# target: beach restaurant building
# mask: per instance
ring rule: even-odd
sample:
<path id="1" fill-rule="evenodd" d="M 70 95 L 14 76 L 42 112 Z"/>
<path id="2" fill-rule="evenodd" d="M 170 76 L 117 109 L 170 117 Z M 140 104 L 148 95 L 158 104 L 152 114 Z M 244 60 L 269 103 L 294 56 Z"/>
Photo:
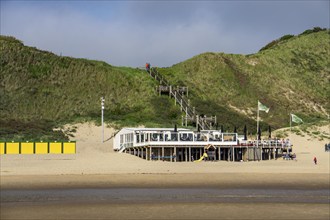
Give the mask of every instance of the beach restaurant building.
<path id="1" fill-rule="evenodd" d="M 176 162 L 183 161 L 207 160 L 208 161 L 244 161 L 267 160 L 274 159 L 282 156 L 283 152 L 289 151 L 289 149 L 277 140 L 257 141 L 248 141 L 238 137 L 238 133 L 224 133 L 219 130 L 203 130 L 199 132 L 180 128 L 176 129 L 170 128 L 124 128 L 115 135 L 113 149 L 121 153 L 128 153 L 147 160 L 159 160 Z"/>

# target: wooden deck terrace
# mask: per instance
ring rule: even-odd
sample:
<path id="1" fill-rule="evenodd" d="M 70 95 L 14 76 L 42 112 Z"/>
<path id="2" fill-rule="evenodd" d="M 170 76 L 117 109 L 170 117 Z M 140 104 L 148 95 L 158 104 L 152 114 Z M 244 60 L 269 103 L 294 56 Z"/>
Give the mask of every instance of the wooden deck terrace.
<path id="1" fill-rule="evenodd" d="M 132 146 L 126 147 L 125 152 L 147 160 L 158 160 L 174 162 L 191 162 L 202 158 L 206 161 L 255 161 L 276 159 L 282 157 L 284 153 L 292 150 L 292 147 L 282 143 L 278 140 L 256 141 L 240 141 L 232 139 L 225 140 L 221 140 L 180 140 L 174 141 L 156 140 L 150 140 L 145 142 L 137 143 Z M 204 158 L 204 152 L 208 156 Z"/>

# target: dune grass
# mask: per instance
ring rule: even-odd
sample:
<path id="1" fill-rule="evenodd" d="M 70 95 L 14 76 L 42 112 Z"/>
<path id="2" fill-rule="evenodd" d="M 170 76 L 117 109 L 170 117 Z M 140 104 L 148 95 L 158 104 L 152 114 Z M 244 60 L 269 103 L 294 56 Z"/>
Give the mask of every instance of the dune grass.
<path id="1" fill-rule="evenodd" d="M 0 36 L 0 116 L 1 120 L 0 139 L 18 139 L 45 138 L 58 140 L 67 138 L 66 134 L 53 131 L 53 129 L 67 123 L 93 121 L 100 124 L 101 105 L 100 98 L 105 96 L 105 121 L 117 127 L 143 125 L 153 127 L 159 126 L 168 127 L 181 123 L 181 111 L 168 96 L 158 96 L 155 90 L 157 83 L 143 70 L 132 68 L 111 66 L 105 62 L 57 56 L 53 53 L 26 46 L 20 41 L 12 37 Z M 256 111 L 258 100 L 270 108 L 270 113 L 260 112 L 262 130 L 267 131 L 269 124 L 273 129 L 289 126 L 289 113 L 294 113 L 308 123 L 324 120 L 330 108 L 330 73 L 330 39 L 329 30 L 316 30 L 312 29 L 297 36 L 285 36 L 264 48 L 259 53 L 248 55 L 241 55 L 218 53 L 204 53 L 168 68 L 158 69 L 172 85 L 189 86 L 189 98 L 192 104 L 200 114 L 217 115 L 219 127 L 222 125 L 226 131 L 232 131 L 236 125 L 239 132 L 243 132 L 244 124 L 248 126 L 248 133 L 256 133 Z"/>
<path id="2" fill-rule="evenodd" d="M 270 108 L 270 113 L 260 112 L 262 126 L 265 130 L 269 124 L 274 128 L 285 127 L 289 125 L 289 113 L 295 113 L 306 122 L 315 122 L 326 119 L 330 106 L 330 73 L 330 63 L 329 59 L 330 45 L 330 36 L 328 30 L 321 30 L 316 32 L 310 32 L 296 36 L 284 38 L 275 45 L 258 53 L 246 56 L 240 55 L 217 53 L 205 53 L 168 68 L 159 69 L 173 84 L 189 86 L 192 104 L 198 109 L 202 109 L 204 114 L 216 114 L 220 121 L 230 125 L 236 125 L 243 128 L 245 123 L 249 125 L 249 130 L 255 130 L 255 121 L 257 113 L 257 99 Z"/>

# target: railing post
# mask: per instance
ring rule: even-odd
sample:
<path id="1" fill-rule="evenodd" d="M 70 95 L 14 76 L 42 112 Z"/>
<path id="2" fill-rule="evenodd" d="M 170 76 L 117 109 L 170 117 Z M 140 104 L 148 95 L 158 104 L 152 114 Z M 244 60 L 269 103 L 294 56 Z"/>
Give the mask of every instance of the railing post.
<path id="1" fill-rule="evenodd" d="M 205 130 L 205 126 L 206 120 L 205 121 L 206 116 L 206 114 L 202 120 L 202 129 Z"/>
<path id="2" fill-rule="evenodd" d="M 180 101 L 181 109 L 181 113 L 183 109 L 182 102 L 182 97 Z"/>
<path id="3" fill-rule="evenodd" d="M 174 101 L 175 99 L 175 104 L 176 106 L 177 98 L 177 91 L 175 91 L 174 96 L 175 94 Z"/>
<path id="4" fill-rule="evenodd" d="M 199 122 L 198 119 L 198 115 L 196 115 L 196 130 L 198 130 L 198 126 Z"/>
<path id="5" fill-rule="evenodd" d="M 187 128 L 187 124 L 188 112 L 188 107 L 186 107 L 186 121 L 185 122 Z"/>
<path id="6" fill-rule="evenodd" d="M 183 118 L 183 114 L 182 116 L 182 125 L 183 127 L 184 123 L 183 120 L 184 122 Z"/>

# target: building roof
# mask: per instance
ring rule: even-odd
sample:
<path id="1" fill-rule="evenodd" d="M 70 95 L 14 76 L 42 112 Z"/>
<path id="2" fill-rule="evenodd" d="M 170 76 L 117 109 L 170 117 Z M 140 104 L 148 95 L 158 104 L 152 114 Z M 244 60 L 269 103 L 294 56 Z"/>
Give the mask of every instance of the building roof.
<path id="1" fill-rule="evenodd" d="M 174 128 L 122 128 L 124 129 L 134 131 L 174 131 Z M 177 128 L 177 131 L 190 131 L 192 130 L 181 128 Z"/>

